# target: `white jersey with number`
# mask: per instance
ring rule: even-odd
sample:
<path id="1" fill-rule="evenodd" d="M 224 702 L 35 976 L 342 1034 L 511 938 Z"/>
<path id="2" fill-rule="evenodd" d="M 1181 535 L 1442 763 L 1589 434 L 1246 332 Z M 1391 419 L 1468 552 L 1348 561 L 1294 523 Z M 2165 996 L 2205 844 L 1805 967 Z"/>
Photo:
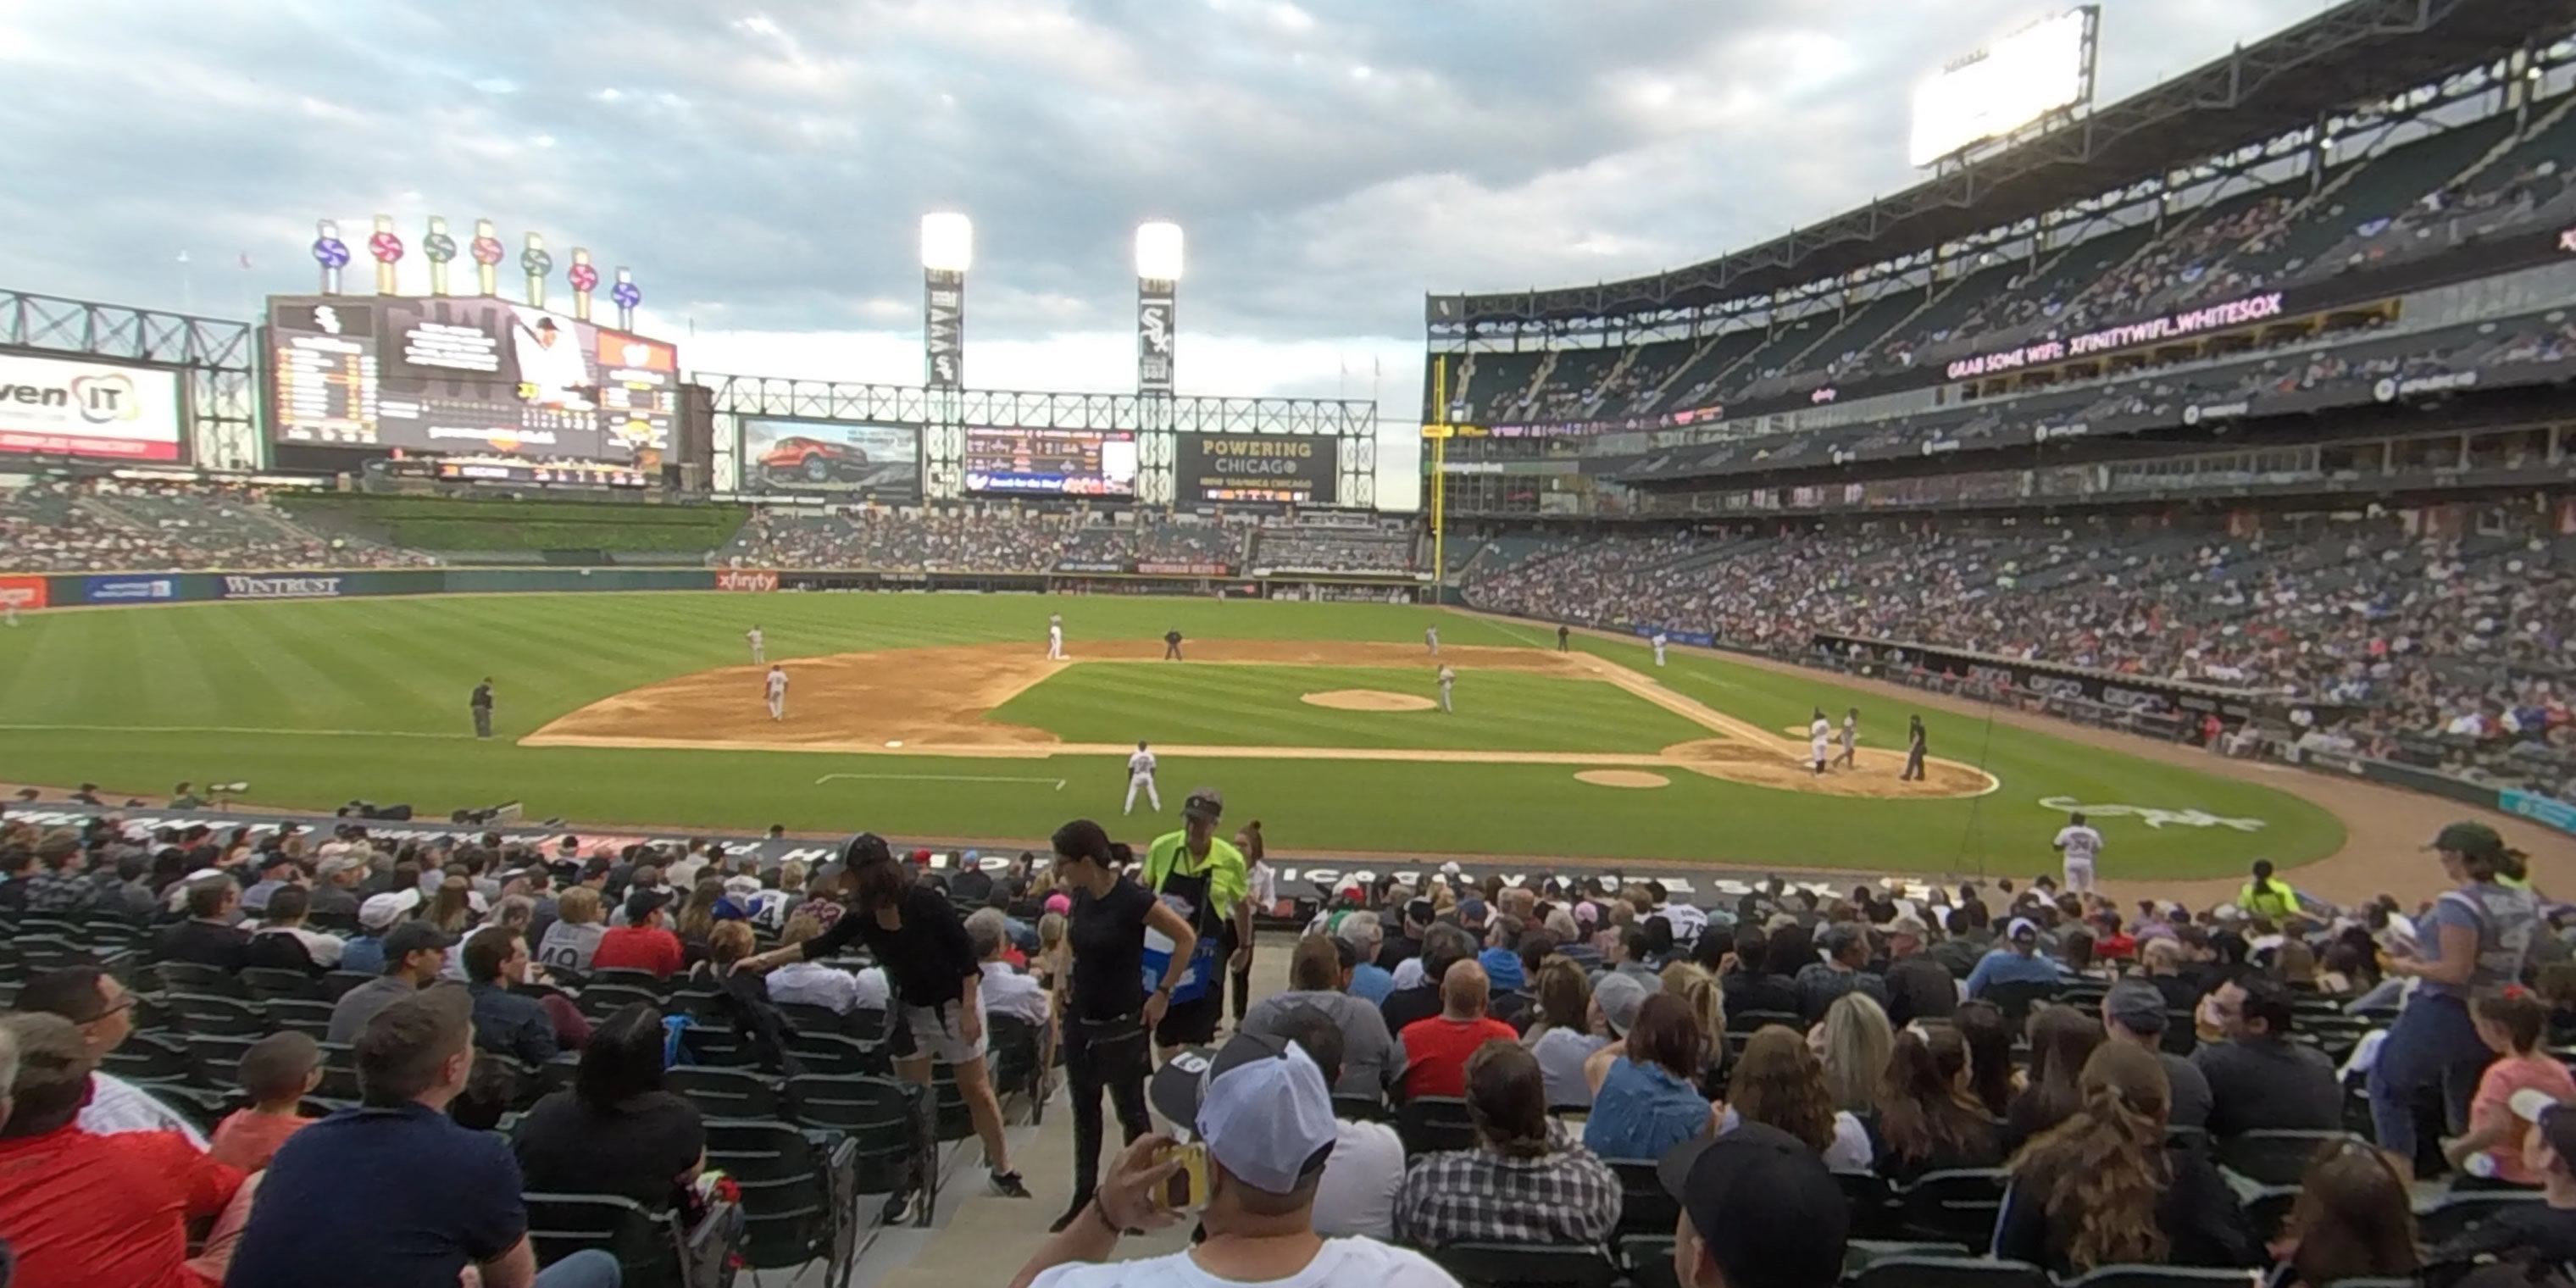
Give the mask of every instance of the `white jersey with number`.
<path id="1" fill-rule="evenodd" d="M 746 638 L 751 648 L 755 650 L 761 649 L 765 642 L 762 630 L 755 628 L 746 633 Z"/>
<path id="2" fill-rule="evenodd" d="M 783 698 L 788 686 L 788 678 L 784 672 L 773 671 L 766 677 L 766 694 L 772 699 Z"/>
<path id="3" fill-rule="evenodd" d="M 2089 826 L 2067 826 L 2056 835 L 2055 844 L 2063 853 L 2067 862 L 2093 864 L 2103 844 L 2100 832 Z"/>
<path id="4" fill-rule="evenodd" d="M 1138 750 L 1129 757 L 1128 766 L 1132 779 L 1150 779 L 1154 776 L 1157 760 L 1152 752 L 1145 750 Z"/>

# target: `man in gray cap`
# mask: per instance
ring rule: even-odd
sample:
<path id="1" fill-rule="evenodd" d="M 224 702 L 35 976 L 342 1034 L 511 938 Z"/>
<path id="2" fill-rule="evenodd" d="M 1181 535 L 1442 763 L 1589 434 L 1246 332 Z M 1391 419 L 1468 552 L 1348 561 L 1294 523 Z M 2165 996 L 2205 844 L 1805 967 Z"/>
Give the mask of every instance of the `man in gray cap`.
<path id="1" fill-rule="evenodd" d="M 2170 1021 L 2163 992 L 2146 980 L 2132 976 L 2114 983 L 2102 1000 L 2101 1017 L 2109 1040 L 2129 1042 L 2156 1053 L 2170 1083 L 2168 1125 L 2179 1128 L 2206 1129 L 2213 1104 L 2212 1090 L 2200 1070 L 2188 1059 L 2163 1050 L 2162 1042 Z"/>
<path id="2" fill-rule="evenodd" d="M 1167 1062 L 1151 1084 L 1150 1097 L 1158 1113 L 1191 1129 L 1206 1151 L 1204 1242 L 1161 1258 L 1104 1264 L 1125 1231 L 1171 1227 L 1186 1216 L 1168 1187 L 1182 1166 L 1161 1156 L 1175 1145 L 1167 1136 L 1149 1135 L 1131 1144 L 1115 1162 L 1088 1210 L 1052 1238 L 1012 1281 L 1012 1288 L 1150 1288 L 1215 1282 L 1397 1285 L 1456 1288 L 1456 1280 L 1420 1254 L 1363 1237 L 1324 1239 L 1312 1227 L 1315 1195 L 1340 1134 L 1323 1072 L 1301 1048 L 1279 1036 L 1237 1035 L 1216 1052 L 1194 1049 Z"/>

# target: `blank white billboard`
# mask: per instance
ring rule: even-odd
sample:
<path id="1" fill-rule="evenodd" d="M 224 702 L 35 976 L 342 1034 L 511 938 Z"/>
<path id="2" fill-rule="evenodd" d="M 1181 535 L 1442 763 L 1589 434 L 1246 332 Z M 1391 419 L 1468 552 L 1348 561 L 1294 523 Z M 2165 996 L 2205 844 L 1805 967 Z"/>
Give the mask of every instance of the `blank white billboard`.
<path id="1" fill-rule="evenodd" d="M 2098 10 L 2088 7 L 2067 12 L 2018 31 L 1921 84 L 1914 94 L 1909 159 L 1916 166 L 1927 166 L 1992 138 L 2006 135 L 2045 116 L 2088 100 L 2092 88 L 2092 31 Z"/>

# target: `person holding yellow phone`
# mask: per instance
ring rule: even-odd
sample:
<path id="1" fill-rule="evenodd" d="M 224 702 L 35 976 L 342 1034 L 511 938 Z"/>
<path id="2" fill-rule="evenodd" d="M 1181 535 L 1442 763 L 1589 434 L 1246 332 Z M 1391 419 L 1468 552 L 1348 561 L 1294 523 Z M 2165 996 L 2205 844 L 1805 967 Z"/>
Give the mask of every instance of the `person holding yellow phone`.
<path id="1" fill-rule="evenodd" d="M 1204 1241 L 1189 1250 L 1157 1258 L 1102 1265 L 1127 1231 L 1167 1228 L 1182 1217 L 1166 1200 L 1192 1159 L 1172 1138 L 1152 1134 L 1138 1139 L 1121 1155 L 1084 1211 L 1046 1244 L 1012 1281 L 1013 1288 L 1191 1288 L 1218 1281 L 1244 1288 L 1287 1283 L 1457 1288 L 1457 1280 L 1420 1253 L 1364 1238 L 1321 1238 L 1313 1228 L 1314 1197 L 1338 1136 L 1329 1089 L 1319 1065 L 1286 1038 L 1239 1034 L 1215 1052 L 1195 1047 L 1176 1056 L 1152 1078 L 1150 1093 L 1155 1108 L 1172 1121 L 1189 1125 L 1205 1156 Z"/>

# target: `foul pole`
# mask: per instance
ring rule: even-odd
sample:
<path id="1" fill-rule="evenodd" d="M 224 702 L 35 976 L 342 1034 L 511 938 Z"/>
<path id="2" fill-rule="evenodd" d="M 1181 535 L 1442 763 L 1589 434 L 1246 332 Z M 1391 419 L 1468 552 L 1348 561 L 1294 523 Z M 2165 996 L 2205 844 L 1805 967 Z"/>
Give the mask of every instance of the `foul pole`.
<path id="1" fill-rule="evenodd" d="M 1435 360 L 1432 375 L 1432 402 L 1434 422 L 1426 426 L 1434 442 L 1432 465 L 1431 519 L 1435 561 L 1435 604 L 1444 601 L 1446 589 L 1445 540 L 1445 451 L 1452 429 L 1448 423 L 1445 387 L 1447 363 L 1445 356 Z"/>

